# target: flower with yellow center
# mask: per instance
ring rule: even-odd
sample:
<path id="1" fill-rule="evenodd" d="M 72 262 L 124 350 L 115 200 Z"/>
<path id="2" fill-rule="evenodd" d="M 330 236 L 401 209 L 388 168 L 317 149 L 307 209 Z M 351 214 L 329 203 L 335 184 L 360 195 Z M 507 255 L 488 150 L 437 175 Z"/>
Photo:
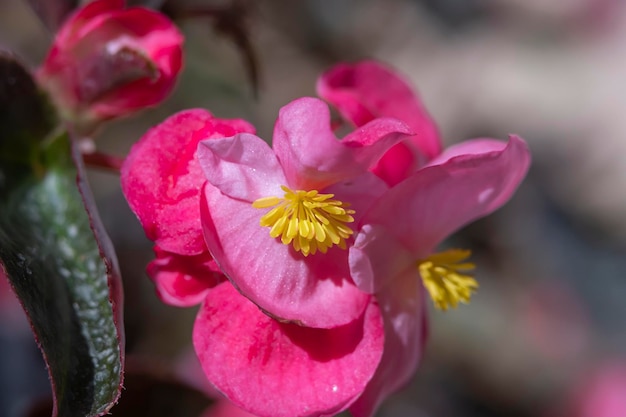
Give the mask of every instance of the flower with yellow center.
<path id="1" fill-rule="evenodd" d="M 388 149 L 413 132 L 400 120 L 389 118 L 377 119 L 339 139 L 334 133 L 328 105 L 318 99 L 304 97 L 280 109 L 271 144 L 252 134 L 241 133 L 231 137 L 215 137 L 202 141 L 198 146 L 196 157 L 206 179 L 200 203 L 200 215 L 204 240 L 215 261 L 236 289 L 271 317 L 309 327 L 331 329 L 351 323 L 360 318 L 368 305 L 373 302 L 371 295 L 356 287 L 349 270 L 348 257 L 360 217 L 388 188 L 385 183 L 369 171 Z M 203 135 L 204 126 L 196 135 Z"/>
<path id="2" fill-rule="evenodd" d="M 429 293 L 434 302 L 436 307 L 445 311 L 450 307 L 456 308 L 459 302 L 468 303 L 473 292 L 478 288 L 478 284 L 473 277 L 464 273 L 474 269 L 475 265 L 467 260 L 472 252 L 468 250 L 452 249 L 434 254 L 421 261 L 418 261 L 417 266 L 423 282 L 424 286 Z"/>
<path id="3" fill-rule="evenodd" d="M 282 243 L 286 245 L 292 244 L 294 249 L 306 256 L 319 252 L 326 253 L 329 248 L 335 245 L 346 250 L 346 241 L 354 232 L 347 224 L 354 222 L 354 211 L 346 208 L 350 205 L 341 201 L 332 199 L 335 194 L 321 194 L 315 190 L 306 191 L 302 190 L 293 190 L 283 185 L 281 189 L 285 192 L 283 198 L 273 196 L 260 198 L 254 201 L 252 206 L 256 208 L 273 208 L 259 220 L 261 226 L 270 228 L 270 237 L 275 238 L 280 237 Z"/>

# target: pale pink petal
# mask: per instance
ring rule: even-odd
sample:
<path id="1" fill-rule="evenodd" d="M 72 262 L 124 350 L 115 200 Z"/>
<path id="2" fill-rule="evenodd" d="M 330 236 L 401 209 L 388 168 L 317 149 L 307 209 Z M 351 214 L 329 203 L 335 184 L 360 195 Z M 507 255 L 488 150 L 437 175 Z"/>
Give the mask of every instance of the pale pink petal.
<path id="1" fill-rule="evenodd" d="M 147 273 L 155 284 L 158 296 L 165 304 L 181 307 L 187 307 L 196 305 L 202 302 L 211 288 L 226 279 L 217 265 L 208 252 L 193 256 L 179 255 L 167 252 L 155 247 L 154 250 L 156 258 L 147 265 Z"/>
<path id="2" fill-rule="evenodd" d="M 378 117 L 393 117 L 401 120 L 407 124 L 415 134 L 402 143 L 397 145 L 380 160 L 374 171 L 391 185 L 395 185 L 430 159 L 441 153 L 441 144 L 436 126 L 417 95 L 403 78 L 391 69 L 376 61 L 361 61 L 354 64 L 342 63 L 331 68 L 318 79 L 317 90 L 320 96 L 335 106 L 345 118 L 359 127 Z"/>
<path id="3" fill-rule="evenodd" d="M 366 223 L 384 225 L 395 239 L 397 239 L 418 258 L 426 255 L 451 233 L 470 222 L 491 213 L 508 201 L 524 177 L 530 165 L 530 156 L 526 143 L 517 136 L 512 136 L 504 148 L 483 153 L 478 153 L 455 156 L 443 164 L 424 168 L 393 188 L 379 200 L 367 215 Z"/>
<path id="4" fill-rule="evenodd" d="M 332 329 L 316 329 L 281 323 L 265 315 L 253 304 L 243 297 L 228 283 L 223 283 L 213 289 L 200 310 L 194 326 L 193 343 L 207 378 L 235 404 L 260 417 L 287 417 L 333 415 L 348 407 L 363 390 L 373 375 L 381 357 L 384 339 L 384 331 L 379 309 L 375 303 L 370 303 L 363 316 L 346 325 Z"/>
<path id="5" fill-rule="evenodd" d="M 377 293 L 384 285 L 397 279 L 399 275 L 409 269 L 417 272 L 416 259 L 398 240 L 394 239 L 385 226 L 377 224 L 366 224 L 359 230 L 354 243 L 349 250 L 349 257 L 350 273 L 355 283 L 360 290 L 372 294 Z"/>
<path id="6" fill-rule="evenodd" d="M 371 168 L 389 148 L 413 132 L 404 123 L 396 119 L 378 118 L 352 132 L 340 141 L 331 130 L 330 113 L 327 105 L 319 99 L 305 97 L 293 101 L 281 109 L 274 130 L 273 147 L 287 178 L 290 187 L 301 189 L 319 189 L 361 174 Z"/>
<path id="7" fill-rule="evenodd" d="M 222 270 L 239 291 L 264 310 L 280 319 L 301 323 L 306 326 L 328 328 L 345 324 L 360 316 L 369 301 L 370 296 L 358 290 L 351 280 L 348 269 L 347 252 L 337 247 L 331 248 L 326 255 L 320 253 L 306 257 L 294 250 L 291 245 L 285 245 L 269 235 L 269 229 L 258 225 L 263 211 L 253 208 L 249 202 L 237 200 L 224 195 L 217 189 L 207 182 L 201 208 L 201 214 L 207 246 Z"/>
<path id="8" fill-rule="evenodd" d="M 417 275 L 417 270 L 408 272 L 398 277 L 394 284 L 387 287 L 377 295 L 384 318 L 385 332 L 385 344 L 383 356 L 376 373 L 361 396 L 350 408 L 351 414 L 355 417 L 369 417 L 373 416 L 380 404 L 390 395 L 403 387 L 412 379 L 422 356 L 427 336 L 427 320 L 423 289 Z"/>
<path id="9" fill-rule="evenodd" d="M 183 255 L 196 255 L 206 251 L 201 229 L 199 206 L 201 185 L 206 181 L 195 155 L 200 140 L 234 135 L 239 132 L 251 132 L 255 129 L 243 120 L 227 120 L 215 119 L 207 110 L 195 109 L 183 111 L 172 116 L 146 133 L 132 148 L 121 170 L 121 183 L 123 192 L 131 208 L 139 219 L 148 238 L 154 241 L 164 250 Z"/>
<path id="10" fill-rule="evenodd" d="M 209 182 L 227 196 L 249 202 L 268 196 L 282 196 L 284 193 L 279 186 L 287 184 L 278 160 L 269 145 L 261 139 L 251 134 L 244 133 L 233 137 L 202 142 L 198 148 L 198 159 L 206 177 Z"/>

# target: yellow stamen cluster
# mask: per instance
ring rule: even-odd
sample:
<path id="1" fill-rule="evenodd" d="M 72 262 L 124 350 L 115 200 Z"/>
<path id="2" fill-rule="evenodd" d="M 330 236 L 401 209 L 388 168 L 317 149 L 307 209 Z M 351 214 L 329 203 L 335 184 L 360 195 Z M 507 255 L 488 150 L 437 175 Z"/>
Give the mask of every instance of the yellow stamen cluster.
<path id="1" fill-rule="evenodd" d="M 434 302 L 436 307 L 443 310 L 447 310 L 451 305 L 454 309 L 457 307 L 458 302 L 468 303 L 472 293 L 478 288 L 478 284 L 473 277 L 464 273 L 475 268 L 474 264 L 466 261 L 472 253 L 468 250 L 453 249 L 431 255 L 424 260 L 418 262 L 418 268 L 425 286 Z"/>
<path id="2" fill-rule="evenodd" d="M 334 244 L 346 250 L 346 241 L 353 233 L 352 229 L 345 224 L 354 222 L 354 210 L 347 209 L 348 204 L 337 200 L 333 200 L 334 194 L 321 194 L 314 190 L 309 191 L 293 190 L 285 186 L 280 186 L 285 193 L 283 198 L 273 196 L 261 198 L 253 202 L 252 206 L 256 208 L 273 208 L 261 218 L 260 225 L 264 227 L 270 227 L 270 235 L 273 239 L 280 236 L 282 244 L 292 244 L 294 249 L 305 255 L 314 254 L 318 251 L 325 253 Z"/>

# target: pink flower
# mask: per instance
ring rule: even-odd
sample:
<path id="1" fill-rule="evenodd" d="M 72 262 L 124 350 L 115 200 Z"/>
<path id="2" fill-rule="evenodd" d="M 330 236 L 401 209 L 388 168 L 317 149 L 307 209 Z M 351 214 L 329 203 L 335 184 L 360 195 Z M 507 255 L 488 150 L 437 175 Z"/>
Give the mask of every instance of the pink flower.
<path id="1" fill-rule="evenodd" d="M 182 50 L 183 36 L 167 17 L 155 11 L 141 7 L 124 8 L 124 0 L 95 0 L 75 12 L 64 24 L 57 34 L 47 57 L 38 71 L 37 77 L 41 85 L 50 95 L 64 117 L 82 132 L 89 133 L 101 121 L 126 115 L 161 102 L 172 89 L 182 65 Z"/>
<path id="2" fill-rule="evenodd" d="M 355 288 L 349 274 L 346 250 L 352 240 L 352 223 L 356 224 L 374 199 L 386 190 L 385 184 L 368 171 L 389 147 L 411 132 L 404 124 L 395 119 L 380 118 L 372 121 L 340 140 L 331 132 L 329 109 L 322 101 L 312 98 L 300 98 L 281 108 L 274 130 L 273 150 L 259 137 L 244 133 L 232 137 L 202 142 L 198 152 L 199 161 L 209 182 L 205 187 L 201 214 L 208 248 L 226 275 L 240 292 L 268 313 L 280 319 L 312 327 L 329 328 L 346 324 L 361 316 L 371 297 Z"/>
<path id="3" fill-rule="evenodd" d="M 429 293 L 439 308 L 444 309 L 468 301 L 478 283 L 466 273 L 475 266 L 466 260 L 470 251 L 450 250 L 433 254 L 438 245 L 453 232 L 468 223 L 491 213 L 508 201 L 526 174 L 530 163 L 530 155 L 524 140 L 512 135 L 507 143 L 490 139 L 474 139 L 451 147 L 407 179 L 390 189 L 382 198 L 378 199 L 362 220 L 362 225 L 350 250 L 349 257 L 351 275 L 360 289 L 377 295 L 385 320 L 385 351 L 379 369 L 363 395 L 351 408 L 355 417 L 370 416 L 383 398 L 401 387 L 410 379 L 418 364 L 425 335 L 424 288 Z"/>
<path id="4" fill-rule="evenodd" d="M 416 94 L 405 80 L 394 71 L 375 61 L 361 61 L 353 64 L 343 63 L 334 66 L 328 70 L 317 80 L 317 91 L 319 95 L 337 108 L 343 117 L 357 127 L 361 126 L 378 117 L 392 117 L 402 120 L 411 128 L 415 135 L 407 138 L 390 149 L 371 170 L 392 186 L 401 181 L 441 153 L 441 144 L 437 128 Z"/>
<path id="5" fill-rule="evenodd" d="M 466 260 L 471 252 L 462 250 L 451 250 L 433 254 L 437 246 L 450 234 L 462 226 L 497 209 L 509 199 L 525 175 L 531 160 L 525 142 L 513 135 L 508 144 L 490 139 L 475 139 L 453 146 L 442 153 L 438 130 L 414 91 L 396 72 L 375 61 L 363 61 L 352 64 L 339 64 L 326 71 L 319 79 L 317 85 L 318 94 L 336 107 L 343 117 L 358 127 L 377 117 L 395 117 L 406 123 L 416 133 L 390 149 L 371 170 L 393 187 L 376 201 L 360 221 L 354 244 L 349 250 L 350 274 L 359 288 L 376 296 L 385 317 L 385 350 L 377 372 L 364 393 L 350 408 L 355 417 L 371 416 L 385 398 L 408 382 L 418 366 L 427 334 L 425 294 L 429 293 L 439 308 L 445 309 L 467 301 L 479 284 L 468 274 L 475 266 Z"/>
<path id="6" fill-rule="evenodd" d="M 251 137 L 252 127 L 241 120 L 221 120 L 202 110 L 189 110 L 178 113 L 148 132 L 132 149 L 122 169 L 122 187 L 129 204 L 138 217 L 149 238 L 155 242 L 157 258 L 147 267 L 164 302 L 181 306 L 202 302 L 193 330 L 193 343 L 204 373 L 212 385 L 237 406 L 261 417 L 278 417 L 334 415 L 349 407 L 361 394 L 374 374 L 381 357 L 384 341 L 382 315 L 374 299 L 351 286 L 365 301 L 360 313 L 353 319 L 333 329 L 317 329 L 279 322 L 264 313 L 218 274 L 201 238 L 202 228 L 200 224 L 201 187 L 206 181 L 201 171 L 195 150 L 202 139 L 201 151 L 212 143 L 228 143 L 224 136 Z M 245 235 L 238 240 L 242 245 L 248 243 Z M 347 251 L 343 259 L 347 275 Z M 240 179 L 238 169 L 232 175 Z M 259 178 L 265 178 L 263 172 L 257 172 Z M 259 163 L 268 162 L 260 155 Z M 222 161 L 222 168 L 227 170 L 226 161 Z M 256 210 L 258 228 L 258 219 L 262 214 Z M 236 218 L 237 212 L 231 212 L 231 217 Z"/>

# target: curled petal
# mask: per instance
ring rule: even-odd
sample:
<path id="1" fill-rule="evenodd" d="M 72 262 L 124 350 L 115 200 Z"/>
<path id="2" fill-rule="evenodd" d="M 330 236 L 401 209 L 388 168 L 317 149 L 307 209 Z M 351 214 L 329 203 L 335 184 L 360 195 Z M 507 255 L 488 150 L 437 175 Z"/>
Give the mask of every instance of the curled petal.
<path id="1" fill-rule="evenodd" d="M 384 225 L 391 235 L 402 244 L 418 259 L 428 255 L 439 243 L 456 230 L 470 222 L 491 213 L 508 201 L 526 174 L 530 164 L 530 155 L 526 143 L 518 136 L 511 136 L 509 142 L 505 145 L 487 147 L 488 152 L 457 155 L 440 164 L 423 168 L 406 180 L 392 188 L 385 196 L 379 199 L 367 214 L 364 223 Z"/>
<path id="2" fill-rule="evenodd" d="M 121 182 L 123 192 L 131 208 L 139 219 L 147 236 L 165 251 L 183 255 L 198 255 L 206 250 L 201 228 L 199 207 L 201 186 L 206 181 L 195 155 L 200 140 L 234 135 L 239 132 L 250 132 L 255 129 L 243 120 L 223 120 L 214 118 L 209 112 L 199 109 L 183 111 L 172 116 L 162 123 L 149 131 L 133 146 L 121 169 Z"/>
<path id="3" fill-rule="evenodd" d="M 305 97 L 293 101 L 281 109 L 275 126 L 273 146 L 291 188 L 319 189 L 361 174 L 373 166 L 389 148 L 413 133 L 401 120 L 387 118 L 376 118 L 340 140 L 333 133 L 330 124 L 330 113 L 327 105 L 319 99 Z"/>
<path id="4" fill-rule="evenodd" d="M 343 117 L 357 126 L 361 126 L 378 117 L 394 117 L 406 123 L 415 134 L 401 143 L 395 145 L 378 163 L 372 170 L 391 185 L 395 185 L 441 152 L 441 144 L 437 128 L 418 96 L 401 76 L 389 68 L 376 61 L 362 61 L 351 64 L 343 63 L 336 65 L 327 71 L 318 79 L 317 86 L 318 94 L 337 108 Z"/>
<path id="5" fill-rule="evenodd" d="M 253 304 L 243 297 L 228 283 L 223 283 L 213 289 L 202 306 L 194 325 L 193 342 L 204 371 L 210 382 L 235 404 L 260 417 L 281 417 L 333 415 L 348 407 L 361 393 L 373 375 L 380 359 L 384 340 L 382 320 L 376 303 L 370 303 L 363 316 L 343 326 L 331 329 L 316 329 L 281 323 L 265 315 Z"/>
<path id="6" fill-rule="evenodd" d="M 198 159 L 207 180 L 224 194 L 231 197 L 250 202 L 263 197 L 282 195 L 280 186 L 285 185 L 286 181 L 279 163 L 273 151 L 263 140 L 251 134 L 242 133 L 233 137 L 202 142 L 198 149 Z"/>
<path id="7" fill-rule="evenodd" d="M 464 141 L 453 145 L 447 148 L 440 154 L 429 162 L 427 166 L 441 165 L 449 161 L 450 159 L 461 156 L 461 157 L 465 156 L 487 154 L 495 152 L 502 152 L 507 147 L 508 143 L 500 140 L 485 138 L 478 138 Z M 512 137 L 519 139 L 516 135 Z"/>

